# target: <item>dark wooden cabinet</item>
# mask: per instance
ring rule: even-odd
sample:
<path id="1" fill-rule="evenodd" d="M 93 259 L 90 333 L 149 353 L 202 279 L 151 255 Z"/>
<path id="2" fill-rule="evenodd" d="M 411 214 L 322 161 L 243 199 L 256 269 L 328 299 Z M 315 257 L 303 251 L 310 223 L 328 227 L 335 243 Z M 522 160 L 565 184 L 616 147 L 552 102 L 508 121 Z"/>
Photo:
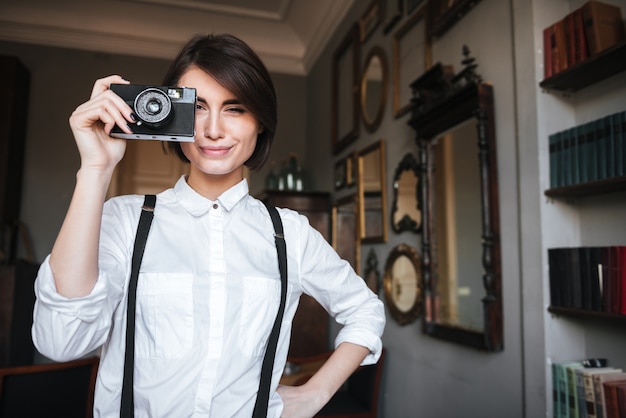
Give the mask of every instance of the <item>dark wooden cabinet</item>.
<path id="1" fill-rule="evenodd" d="M 304 357 L 322 353 L 329 350 L 329 315 L 314 299 L 306 295 L 302 295 L 298 309 L 293 322 L 291 343 L 289 353 L 290 357 Z M 275 206 L 293 209 L 308 217 L 310 224 L 324 236 L 327 241 L 331 242 L 331 215 L 332 211 L 330 194 L 325 192 L 270 191 L 264 191 L 260 198 Z"/>
<path id="2" fill-rule="evenodd" d="M 0 77 L 3 81 L 3 86 L 0 90 L 0 224 L 11 224 L 19 219 L 23 171 L 26 131 L 27 114 L 30 76 L 28 71 L 25 67 L 16 57 L 8 56 L 0 56 Z"/>

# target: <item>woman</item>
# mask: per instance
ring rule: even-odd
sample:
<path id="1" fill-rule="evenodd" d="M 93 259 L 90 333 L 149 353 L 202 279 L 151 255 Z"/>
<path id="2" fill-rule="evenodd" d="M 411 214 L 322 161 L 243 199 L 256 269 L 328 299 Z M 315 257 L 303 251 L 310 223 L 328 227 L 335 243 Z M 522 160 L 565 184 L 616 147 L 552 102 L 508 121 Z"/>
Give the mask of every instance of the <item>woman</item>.
<path id="1" fill-rule="evenodd" d="M 167 143 L 178 156 L 190 162 L 189 171 L 174 187 L 159 194 L 139 276 L 135 338 L 134 407 L 136 417 L 251 416 L 258 389 L 262 359 L 281 295 L 272 223 L 262 202 L 250 196 L 242 168 L 259 169 L 267 158 L 276 127 L 276 97 L 270 76 L 257 55 L 244 43 L 231 35 L 194 36 L 183 48 L 166 75 L 163 84 L 196 88 L 195 142 Z M 127 288 L 134 240 L 143 196 L 123 196 L 104 201 L 114 169 L 124 155 L 126 141 L 108 135 L 115 125 L 130 135 L 135 117 L 131 108 L 108 87 L 113 83 L 130 83 L 115 74 L 95 82 L 90 100 L 76 108 L 69 121 L 81 158 L 73 198 L 58 236 L 37 277 L 33 337 L 40 353 L 59 361 L 78 358 L 102 346 L 94 406 L 95 417 L 119 416 L 123 368 Z M 268 417 L 311 417 L 322 407 L 358 365 L 376 362 L 382 349 L 380 338 L 385 324 L 382 302 L 309 224 L 306 218 L 291 210 L 280 209 L 287 245 L 289 291 L 272 376 Z M 277 386 L 287 357 L 292 320 L 302 292 L 315 297 L 343 327 L 336 339 L 334 352 L 323 367 L 302 387 Z"/>

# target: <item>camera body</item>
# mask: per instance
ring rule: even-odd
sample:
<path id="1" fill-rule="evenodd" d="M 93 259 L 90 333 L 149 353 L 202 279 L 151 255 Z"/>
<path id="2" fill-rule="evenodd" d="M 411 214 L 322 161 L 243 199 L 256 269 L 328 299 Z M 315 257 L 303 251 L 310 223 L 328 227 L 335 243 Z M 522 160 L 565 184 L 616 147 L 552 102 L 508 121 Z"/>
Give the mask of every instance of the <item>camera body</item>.
<path id="1" fill-rule="evenodd" d="M 128 134 L 124 132 L 116 125 L 111 132 L 111 136 L 126 139 L 141 139 L 184 142 L 193 142 L 195 130 L 195 114 L 196 92 L 195 88 L 138 85 L 134 84 L 111 84 L 110 89 L 123 99 L 132 108 L 137 119 L 136 123 L 128 124 L 134 134 Z"/>

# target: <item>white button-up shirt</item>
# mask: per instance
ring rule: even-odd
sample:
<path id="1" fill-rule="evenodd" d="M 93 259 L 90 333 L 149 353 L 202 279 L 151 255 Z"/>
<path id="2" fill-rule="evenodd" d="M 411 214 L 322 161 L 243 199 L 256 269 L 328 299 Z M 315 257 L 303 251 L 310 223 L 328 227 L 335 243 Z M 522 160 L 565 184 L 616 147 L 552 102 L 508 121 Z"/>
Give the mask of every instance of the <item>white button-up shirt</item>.
<path id="1" fill-rule="evenodd" d="M 271 219 L 263 203 L 249 195 L 245 179 L 212 202 L 190 189 L 183 176 L 174 187 L 159 194 L 141 268 L 137 292 L 135 360 L 135 417 L 250 417 L 257 393 L 263 356 L 280 301 L 280 277 Z M 34 315 L 33 340 L 42 354 L 59 361 L 74 359 L 102 347 L 94 407 L 96 417 L 118 417 L 123 373 L 127 292 L 133 247 L 143 196 L 114 197 L 105 204 L 101 233 L 98 281 L 90 295 L 69 299 L 57 294 L 48 259 L 43 262 L 35 287 L 37 299 Z M 275 391 L 282 373 L 288 351 L 292 323 L 301 293 L 311 294 L 342 326 L 334 345 L 345 341 L 368 347 L 371 353 L 362 364 L 371 364 L 378 359 L 385 320 L 383 304 L 304 217 L 289 209 L 279 209 L 287 245 L 288 283 L 287 301 L 273 372 L 268 417 L 279 417 L 283 402 Z"/>

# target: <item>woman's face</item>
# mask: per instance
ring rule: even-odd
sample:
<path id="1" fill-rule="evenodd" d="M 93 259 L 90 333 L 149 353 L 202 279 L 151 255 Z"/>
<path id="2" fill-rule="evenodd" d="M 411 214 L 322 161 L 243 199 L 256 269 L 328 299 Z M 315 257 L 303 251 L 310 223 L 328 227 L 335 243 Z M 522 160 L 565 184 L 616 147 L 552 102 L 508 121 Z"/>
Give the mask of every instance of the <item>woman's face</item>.
<path id="1" fill-rule="evenodd" d="M 190 176 L 196 172 L 200 172 L 211 177 L 218 176 L 222 180 L 232 179 L 231 185 L 235 184 L 241 180 L 243 175 L 243 165 L 251 156 L 255 148 L 258 134 L 261 133 L 261 127 L 256 117 L 230 92 L 209 75 L 197 67 L 191 67 L 181 78 L 177 84 L 182 86 L 195 88 L 197 96 L 195 116 L 195 142 L 181 142 L 182 150 L 191 163 Z"/>

